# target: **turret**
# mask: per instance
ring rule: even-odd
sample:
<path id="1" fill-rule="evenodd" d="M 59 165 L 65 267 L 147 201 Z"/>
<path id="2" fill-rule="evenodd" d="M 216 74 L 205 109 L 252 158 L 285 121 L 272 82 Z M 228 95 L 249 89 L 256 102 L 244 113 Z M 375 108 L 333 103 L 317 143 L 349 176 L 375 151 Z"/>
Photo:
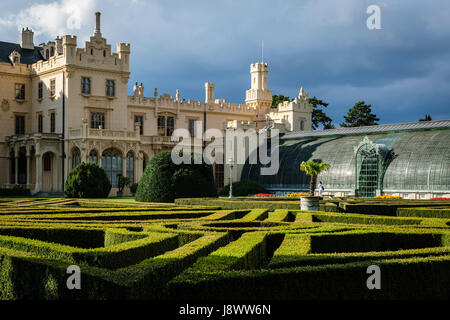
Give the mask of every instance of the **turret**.
<path id="1" fill-rule="evenodd" d="M 266 90 L 267 88 L 268 65 L 267 63 L 266 63 L 261 62 L 253 64 L 252 64 L 250 68 L 251 78 L 251 89 L 259 89 Z"/>
<path id="2" fill-rule="evenodd" d="M 68 62 L 72 59 L 76 58 L 75 57 L 75 53 L 77 44 L 77 38 L 76 36 L 64 35 L 62 38 L 62 44 L 64 53 Z"/>
<path id="3" fill-rule="evenodd" d="M 258 62 L 250 65 L 251 85 L 251 89 L 247 90 L 246 95 L 246 103 L 250 106 L 258 109 L 258 113 L 265 113 L 266 109 L 271 106 L 272 102 L 272 91 L 268 89 L 267 81 L 268 77 L 268 64 L 263 62 Z"/>
<path id="4" fill-rule="evenodd" d="M 128 43 L 120 43 L 118 44 L 117 45 L 116 50 L 119 56 L 119 58 L 127 63 L 128 63 L 128 58 L 130 54 L 131 50 L 130 49 L 130 44 Z"/>

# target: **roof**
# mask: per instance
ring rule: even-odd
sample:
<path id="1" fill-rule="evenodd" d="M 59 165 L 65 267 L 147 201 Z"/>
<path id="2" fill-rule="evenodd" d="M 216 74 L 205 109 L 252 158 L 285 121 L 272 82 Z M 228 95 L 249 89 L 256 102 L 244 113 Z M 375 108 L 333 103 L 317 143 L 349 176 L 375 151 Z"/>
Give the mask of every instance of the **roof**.
<path id="1" fill-rule="evenodd" d="M 11 63 L 9 57 L 12 52 L 15 51 L 19 52 L 21 56 L 21 63 L 29 65 L 37 62 L 41 60 L 45 60 L 41 53 L 41 47 L 34 47 L 34 50 L 26 49 L 21 48 L 20 44 L 5 42 L 0 41 L 0 63 Z"/>
<path id="2" fill-rule="evenodd" d="M 409 130 L 431 129 L 440 128 L 450 128 L 450 120 L 438 120 L 434 121 L 428 121 L 394 124 L 376 125 L 372 126 L 352 127 L 322 130 L 312 131 L 303 131 L 287 133 L 283 136 L 283 139 L 291 139 L 307 137 L 315 137 L 326 136 L 339 135 L 362 134 L 396 131 Z"/>

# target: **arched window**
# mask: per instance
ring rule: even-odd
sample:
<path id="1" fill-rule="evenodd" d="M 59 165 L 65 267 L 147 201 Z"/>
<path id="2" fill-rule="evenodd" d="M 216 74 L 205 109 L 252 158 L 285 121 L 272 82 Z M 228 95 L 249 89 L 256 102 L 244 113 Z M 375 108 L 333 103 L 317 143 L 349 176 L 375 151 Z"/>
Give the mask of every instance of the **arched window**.
<path id="1" fill-rule="evenodd" d="M 54 56 L 54 47 L 51 47 L 50 52 L 50 56 Z"/>
<path id="2" fill-rule="evenodd" d="M 132 152 L 128 152 L 126 159 L 126 176 L 130 179 L 130 183 L 133 184 L 134 182 L 134 155 Z"/>
<path id="3" fill-rule="evenodd" d="M 49 49 L 46 49 L 46 58 L 47 60 L 50 56 L 49 55 Z"/>
<path id="4" fill-rule="evenodd" d="M 118 187 L 118 176 L 122 174 L 122 155 L 120 151 L 113 148 L 111 148 L 104 151 L 102 155 L 102 167 L 105 171 L 113 187 Z"/>
<path id="5" fill-rule="evenodd" d="M 98 154 L 96 150 L 91 150 L 89 154 L 89 162 L 95 163 L 98 164 Z"/>
<path id="6" fill-rule="evenodd" d="M 303 131 L 304 129 L 304 122 L 302 119 L 300 122 L 300 130 Z"/>
<path id="7" fill-rule="evenodd" d="M 72 151 L 72 170 L 81 163 L 81 155 L 80 151 L 76 146 Z"/>

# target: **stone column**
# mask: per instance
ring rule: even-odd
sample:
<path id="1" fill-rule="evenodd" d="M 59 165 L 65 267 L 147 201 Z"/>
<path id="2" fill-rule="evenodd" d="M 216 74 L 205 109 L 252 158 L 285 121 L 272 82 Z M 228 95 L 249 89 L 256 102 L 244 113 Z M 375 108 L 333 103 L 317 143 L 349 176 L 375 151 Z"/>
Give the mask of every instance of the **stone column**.
<path id="1" fill-rule="evenodd" d="M 19 164 L 19 158 L 18 151 L 16 151 L 15 154 L 15 184 L 18 185 L 19 183 L 18 184 L 19 178 L 18 180 L 19 174 L 18 170 Z"/>
<path id="2" fill-rule="evenodd" d="M 56 186 L 56 191 L 60 192 L 64 191 L 62 172 L 62 164 L 64 160 L 64 159 L 63 155 L 56 155 L 55 153 L 56 171 L 56 177 L 57 181 Z"/>
<path id="3" fill-rule="evenodd" d="M 125 178 L 126 174 L 126 155 L 124 156 L 122 156 L 122 176 L 124 176 Z"/>
<path id="4" fill-rule="evenodd" d="M 35 188 L 34 193 L 40 192 L 42 187 L 42 159 L 40 154 L 35 154 L 36 169 L 35 171 L 36 177 Z"/>
<path id="5" fill-rule="evenodd" d="M 32 184 L 30 183 L 31 175 L 30 165 L 31 163 L 31 155 L 29 151 L 27 149 L 26 160 L 27 158 L 26 171 L 26 184 L 28 185 Z"/>
<path id="6" fill-rule="evenodd" d="M 11 160 L 12 160 L 9 152 L 8 154 L 8 158 L 7 156 L 8 162 L 7 160 L 8 164 L 8 167 L 7 180 L 8 178 L 7 183 L 8 185 L 11 184 L 11 169 L 12 171 L 11 164 Z"/>
<path id="7" fill-rule="evenodd" d="M 97 154 L 97 159 L 98 165 L 101 169 L 102 167 L 102 155 L 98 153 Z"/>
<path id="8" fill-rule="evenodd" d="M 140 152 L 139 151 L 135 157 L 135 161 L 134 165 L 135 171 L 135 181 L 133 182 L 137 183 L 139 181 L 143 174 L 143 165 L 144 155 Z"/>

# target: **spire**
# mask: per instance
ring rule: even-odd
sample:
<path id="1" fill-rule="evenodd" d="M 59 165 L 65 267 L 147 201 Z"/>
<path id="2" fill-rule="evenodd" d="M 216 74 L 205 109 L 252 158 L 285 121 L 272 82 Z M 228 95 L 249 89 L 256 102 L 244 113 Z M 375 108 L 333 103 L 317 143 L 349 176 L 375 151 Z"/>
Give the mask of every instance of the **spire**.
<path id="1" fill-rule="evenodd" d="M 262 39 L 262 49 L 261 47 L 262 51 L 261 62 L 264 62 L 264 42 Z"/>
<path id="2" fill-rule="evenodd" d="M 308 93 L 305 91 L 304 90 L 302 86 L 299 93 L 299 97 L 298 95 L 299 98 L 308 99 Z"/>

